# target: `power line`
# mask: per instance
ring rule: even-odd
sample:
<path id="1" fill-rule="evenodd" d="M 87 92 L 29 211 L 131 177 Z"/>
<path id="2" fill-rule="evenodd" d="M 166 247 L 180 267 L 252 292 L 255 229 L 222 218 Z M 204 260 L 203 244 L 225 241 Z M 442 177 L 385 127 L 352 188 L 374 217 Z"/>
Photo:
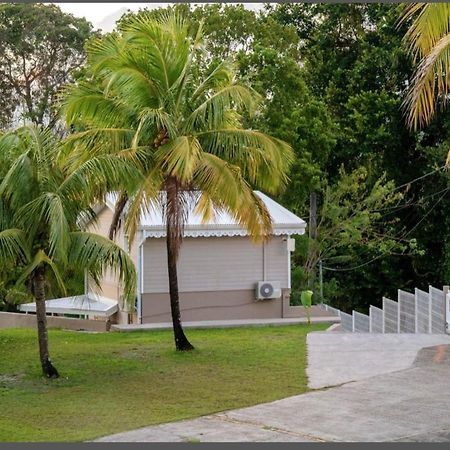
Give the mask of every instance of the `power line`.
<path id="1" fill-rule="evenodd" d="M 423 175 L 412 180 L 394 188 L 391 192 L 393 192 L 407 186 L 411 185 L 411 184 L 421 180 L 428 177 L 429 176 L 442 170 L 448 166 L 446 164 L 434 170 Z"/>
<path id="2" fill-rule="evenodd" d="M 370 211 L 370 212 L 374 212 L 393 211 L 404 209 L 411 206 L 422 206 L 421 203 L 410 201 L 408 202 L 407 202 L 384 208 L 376 209 Z M 450 186 L 446 188 L 433 193 L 426 196 L 421 197 L 417 200 L 422 201 L 440 194 L 449 190 L 450 190 Z M 388 213 L 382 216 L 383 217 L 387 215 L 391 213 Z"/>
<path id="3" fill-rule="evenodd" d="M 401 185 L 396 187 L 386 193 L 391 193 L 403 188 L 434 174 L 448 167 L 446 164 L 440 167 L 423 175 Z M 371 210 L 371 212 L 376 212 L 381 211 L 388 210 L 392 208 L 392 210 L 405 208 L 411 205 L 418 205 L 413 203 L 404 203 L 404 204 L 386 208 L 378 209 Z M 445 190 L 440 191 L 422 198 L 425 199 L 437 195 Z M 307 221 L 309 217 L 300 217 L 302 220 Z"/>
<path id="4" fill-rule="evenodd" d="M 375 257 L 370 260 L 355 266 L 348 268 L 333 268 L 322 266 L 322 269 L 330 271 L 339 272 L 352 271 L 370 264 L 380 258 L 389 253 L 393 246 L 388 250 Z M 403 239 L 406 237 L 420 225 L 425 219 L 431 213 L 444 197 L 450 189 L 448 187 L 435 203 L 419 221 L 406 233 L 400 238 Z"/>

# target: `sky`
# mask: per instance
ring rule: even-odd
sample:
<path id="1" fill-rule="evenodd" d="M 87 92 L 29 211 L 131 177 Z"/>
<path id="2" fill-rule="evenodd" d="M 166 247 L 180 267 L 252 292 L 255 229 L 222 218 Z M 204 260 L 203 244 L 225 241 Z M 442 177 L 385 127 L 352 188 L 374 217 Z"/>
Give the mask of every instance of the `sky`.
<path id="1" fill-rule="evenodd" d="M 148 7 L 150 8 L 164 7 L 170 3 L 90 3 L 63 3 L 53 2 L 60 7 L 62 11 L 72 14 L 79 17 L 84 17 L 94 25 L 94 28 L 99 28 L 106 32 L 111 31 L 114 27 L 115 21 L 119 19 L 123 13 L 128 10 L 137 11 L 142 8 Z M 246 3 L 245 7 L 249 9 L 258 9 L 264 4 L 260 3 Z"/>

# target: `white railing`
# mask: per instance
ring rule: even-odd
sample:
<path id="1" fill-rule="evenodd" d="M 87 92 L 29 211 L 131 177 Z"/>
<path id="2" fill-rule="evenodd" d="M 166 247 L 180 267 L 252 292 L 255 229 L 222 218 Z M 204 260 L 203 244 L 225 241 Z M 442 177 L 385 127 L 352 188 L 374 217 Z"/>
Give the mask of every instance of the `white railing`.
<path id="1" fill-rule="evenodd" d="M 447 292 L 446 297 L 445 308 L 446 306 L 446 333 L 449 334 L 450 334 L 450 292 Z"/>
<path id="2" fill-rule="evenodd" d="M 366 315 L 358 312 L 357 311 L 353 311 L 353 332 L 370 332 L 370 320 L 369 316 Z"/>
<path id="3" fill-rule="evenodd" d="M 384 319 L 383 310 L 372 305 L 370 305 L 369 312 L 370 321 L 369 328 L 369 332 L 372 333 L 383 333 L 384 323 Z"/>
<path id="4" fill-rule="evenodd" d="M 413 294 L 398 289 L 398 301 L 394 301 L 383 296 L 381 309 L 373 306 L 369 307 L 369 315 L 362 314 L 354 311 L 350 315 L 325 304 L 320 305 L 331 313 L 339 316 L 341 320 L 341 329 L 348 332 L 391 333 L 417 333 L 450 334 L 450 293 L 447 286 L 442 290 L 429 286 L 428 293 L 417 288 Z"/>

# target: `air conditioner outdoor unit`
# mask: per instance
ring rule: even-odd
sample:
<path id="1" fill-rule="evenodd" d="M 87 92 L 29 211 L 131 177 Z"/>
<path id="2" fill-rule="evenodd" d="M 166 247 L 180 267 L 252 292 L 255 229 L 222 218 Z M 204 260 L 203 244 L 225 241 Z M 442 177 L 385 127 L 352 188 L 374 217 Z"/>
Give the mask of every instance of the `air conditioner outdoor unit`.
<path id="1" fill-rule="evenodd" d="M 280 283 L 276 281 L 261 281 L 257 283 L 256 298 L 257 300 L 274 299 L 281 297 L 281 292 Z"/>

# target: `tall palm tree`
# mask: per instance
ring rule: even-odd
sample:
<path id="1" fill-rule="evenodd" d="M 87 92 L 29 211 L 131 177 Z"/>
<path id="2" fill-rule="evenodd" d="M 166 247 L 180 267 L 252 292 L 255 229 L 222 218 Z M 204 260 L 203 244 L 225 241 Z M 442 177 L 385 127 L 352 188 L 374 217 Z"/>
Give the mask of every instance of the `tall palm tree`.
<path id="1" fill-rule="evenodd" d="M 165 213 L 170 303 L 176 349 L 182 351 L 193 349 L 182 328 L 177 277 L 177 261 L 190 202 L 196 201 L 196 210 L 206 221 L 219 211 L 228 211 L 255 239 L 267 236 L 271 229 L 271 218 L 264 204 L 253 192 L 252 185 L 274 194 L 284 187 L 288 179 L 287 172 L 293 158 L 292 150 L 286 143 L 257 131 L 243 128 L 241 112 L 253 113 L 259 100 L 257 93 L 239 82 L 232 64 L 227 61 L 208 67 L 201 37 L 201 23 L 193 34 L 194 26 L 175 14 L 162 14 L 156 19 L 150 15 L 141 14 L 125 22 L 118 32 L 92 42 L 87 48 L 89 79 L 68 88 L 63 101 L 63 110 L 68 124 L 82 127 L 83 131 L 71 136 L 71 158 L 83 162 L 93 155 L 108 154 L 133 161 L 140 180 L 133 189 L 121 189 L 112 230 L 118 225 L 123 209 L 127 206 L 126 230 L 131 239 L 135 234 L 139 216 L 151 203 L 159 203 Z"/>
<path id="2" fill-rule="evenodd" d="M 50 131 L 31 126 L 19 129 L 0 136 L 0 151 L 2 167 L 6 167 L 7 171 L 0 185 L 0 264 L 15 264 L 23 269 L 17 284 L 25 283 L 35 298 L 40 360 L 43 373 L 47 378 L 56 378 L 60 375 L 51 362 L 49 353 L 45 302 L 47 288 L 52 281 L 63 295 L 66 289 L 60 272 L 68 267 L 82 267 L 98 284 L 104 270 L 109 268 L 117 273 L 124 286 L 124 296 L 132 302 L 135 297 L 136 276 L 133 263 L 124 251 L 113 242 L 96 234 L 80 231 L 79 226 L 84 221 L 94 217 L 94 213 L 88 206 L 95 198 L 94 191 L 87 189 L 87 178 L 93 171 L 99 179 L 115 181 L 119 173 L 126 174 L 123 165 L 104 157 L 90 160 L 88 164 L 79 167 L 77 171 L 70 170 L 60 163 L 58 141 Z"/>
<path id="3" fill-rule="evenodd" d="M 450 89 L 450 3 L 413 3 L 405 6 L 400 23 L 413 20 L 405 36 L 405 40 L 409 52 L 418 64 L 406 96 L 404 102 L 407 113 L 407 123 L 410 128 L 416 130 L 428 124 L 431 120 L 435 112 L 437 103 L 445 106 Z"/>

